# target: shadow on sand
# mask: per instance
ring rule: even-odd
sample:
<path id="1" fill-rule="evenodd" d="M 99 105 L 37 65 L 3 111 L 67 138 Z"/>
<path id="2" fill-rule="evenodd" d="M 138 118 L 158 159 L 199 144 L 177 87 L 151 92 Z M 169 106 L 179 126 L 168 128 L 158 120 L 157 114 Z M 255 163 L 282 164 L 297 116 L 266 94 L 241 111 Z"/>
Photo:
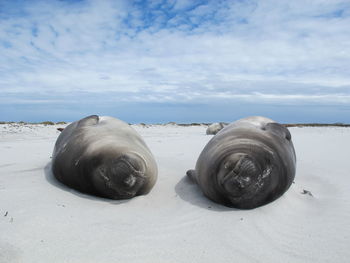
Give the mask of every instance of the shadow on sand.
<path id="1" fill-rule="evenodd" d="M 194 205 L 199 207 L 202 208 L 213 211 L 226 212 L 230 212 L 238 210 L 238 209 L 228 207 L 215 203 L 206 197 L 201 191 L 198 185 L 191 180 L 186 176 L 185 176 L 176 184 L 175 189 L 175 191 L 181 199 Z"/>
<path id="2" fill-rule="evenodd" d="M 64 191 L 68 192 L 77 196 L 81 198 L 89 199 L 91 200 L 103 202 L 108 202 L 116 205 L 125 203 L 129 201 L 130 201 L 130 199 L 122 200 L 114 200 L 86 194 L 70 188 L 58 181 L 54 176 L 51 169 L 51 162 L 49 162 L 44 168 L 44 172 L 46 180 L 52 185 L 55 187 L 59 188 Z"/>

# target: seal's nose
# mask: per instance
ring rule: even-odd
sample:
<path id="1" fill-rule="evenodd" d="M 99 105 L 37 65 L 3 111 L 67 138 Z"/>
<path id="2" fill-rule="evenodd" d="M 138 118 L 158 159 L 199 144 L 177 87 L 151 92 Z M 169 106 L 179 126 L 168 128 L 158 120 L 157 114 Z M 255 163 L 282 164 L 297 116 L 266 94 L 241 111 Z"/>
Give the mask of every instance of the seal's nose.
<path id="1" fill-rule="evenodd" d="M 136 183 L 136 179 L 134 175 L 130 174 L 129 173 L 129 176 L 125 177 L 127 178 L 124 178 L 123 182 L 126 186 L 131 187 Z"/>

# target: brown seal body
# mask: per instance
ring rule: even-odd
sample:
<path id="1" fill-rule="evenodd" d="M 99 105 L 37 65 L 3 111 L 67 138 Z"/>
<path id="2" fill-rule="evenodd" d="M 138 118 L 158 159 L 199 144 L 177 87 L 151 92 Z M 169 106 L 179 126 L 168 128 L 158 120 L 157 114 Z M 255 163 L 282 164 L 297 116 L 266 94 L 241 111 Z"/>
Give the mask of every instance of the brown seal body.
<path id="1" fill-rule="evenodd" d="M 53 154 L 52 167 L 53 174 L 59 181 L 68 186 L 79 191 L 102 197 L 113 199 L 127 199 L 139 195 L 147 194 L 151 190 L 155 183 L 157 178 L 157 166 L 154 157 L 145 143 L 138 133 L 128 124 L 120 120 L 110 117 L 101 117 L 93 115 L 72 123 L 65 128 L 59 136 L 56 142 Z"/>
<path id="2" fill-rule="evenodd" d="M 207 197 L 216 202 L 231 207 L 245 209 L 249 209 L 264 205 L 275 200 L 288 190 L 294 179 L 296 168 L 296 160 L 295 151 L 291 139 L 291 135 L 288 129 L 270 119 L 263 117 L 248 117 L 232 123 L 224 128 L 219 132 L 210 140 L 201 153 L 197 161 L 195 170 L 188 170 L 187 175 L 196 182 Z"/>

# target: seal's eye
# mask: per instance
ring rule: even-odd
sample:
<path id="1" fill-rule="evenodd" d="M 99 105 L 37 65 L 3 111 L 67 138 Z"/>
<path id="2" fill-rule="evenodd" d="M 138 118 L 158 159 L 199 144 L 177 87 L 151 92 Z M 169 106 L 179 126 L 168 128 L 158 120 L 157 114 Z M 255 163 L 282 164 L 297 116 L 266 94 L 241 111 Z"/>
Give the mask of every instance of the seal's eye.
<path id="1" fill-rule="evenodd" d="M 107 175 L 106 168 L 104 166 L 100 166 L 97 170 L 101 178 L 107 182 L 111 181 L 110 180 L 110 179 Z"/>

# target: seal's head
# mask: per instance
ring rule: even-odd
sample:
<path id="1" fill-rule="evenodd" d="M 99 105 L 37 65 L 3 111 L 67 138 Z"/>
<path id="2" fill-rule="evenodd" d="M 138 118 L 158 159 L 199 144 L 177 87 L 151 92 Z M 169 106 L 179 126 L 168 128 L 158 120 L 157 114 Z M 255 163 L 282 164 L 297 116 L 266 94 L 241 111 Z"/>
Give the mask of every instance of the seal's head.
<path id="1" fill-rule="evenodd" d="M 233 206 L 239 208 L 250 208 L 256 206 L 256 202 L 262 201 L 267 182 L 270 187 L 271 174 L 273 171 L 273 167 L 266 154 L 258 156 L 254 154 L 249 154 L 245 152 L 236 152 L 229 155 L 221 162 L 217 176 L 217 182 L 219 189 L 219 191 L 225 200 L 223 201 L 229 206 Z"/>
<path id="2" fill-rule="evenodd" d="M 138 195 L 138 192 L 142 187 L 145 181 L 146 164 L 144 159 L 139 155 L 135 153 L 127 153 L 115 159 L 107 159 L 102 161 L 94 170 L 92 174 L 92 178 L 93 184 L 98 194 L 104 197 L 114 199 L 127 199 Z"/>

